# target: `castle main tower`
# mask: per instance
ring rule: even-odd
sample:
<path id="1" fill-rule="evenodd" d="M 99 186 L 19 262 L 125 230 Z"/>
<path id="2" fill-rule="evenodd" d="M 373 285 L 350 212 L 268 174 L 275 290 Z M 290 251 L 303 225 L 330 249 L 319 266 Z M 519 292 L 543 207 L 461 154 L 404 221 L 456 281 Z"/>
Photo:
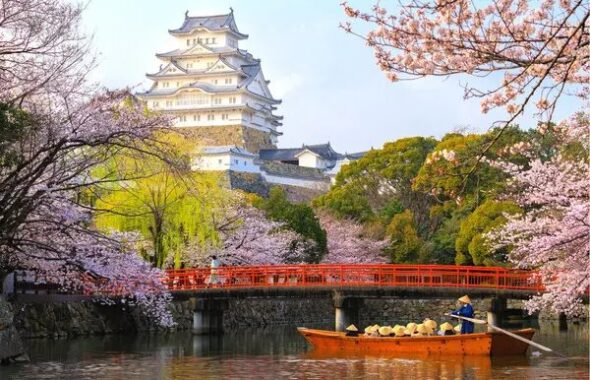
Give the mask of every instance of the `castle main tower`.
<path id="1" fill-rule="evenodd" d="M 191 128 L 205 146 L 225 146 L 232 145 L 256 154 L 261 149 L 275 148 L 278 136 L 283 134 L 276 129 L 281 125 L 282 116 L 276 116 L 273 112 L 281 101 L 273 98 L 261 68 L 260 60 L 255 58 L 247 51 L 239 48 L 239 42 L 248 38 L 248 35 L 241 33 L 236 26 L 233 10 L 228 14 L 209 16 L 190 17 L 187 10 L 182 27 L 168 31 L 175 38 L 176 46 L 175 50 L 155 55 L 163 61 L 158 72 L 145 75 L 154 83 L 148 91 L 136 95 L 147 102 L 149 109 L 172 113 L 176 116 L 175 125 L 181 128 Z"/>

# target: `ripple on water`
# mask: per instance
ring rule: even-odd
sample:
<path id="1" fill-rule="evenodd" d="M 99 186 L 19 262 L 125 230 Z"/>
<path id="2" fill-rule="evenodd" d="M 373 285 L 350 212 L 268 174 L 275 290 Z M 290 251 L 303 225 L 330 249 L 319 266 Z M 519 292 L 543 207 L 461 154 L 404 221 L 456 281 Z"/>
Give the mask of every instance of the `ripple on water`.
<path id="1" fill-rule="evenodd" d="M 325 357 L 309 351 L 303 339 L 290 326 L 259 330 L 243 330 L 230 332 L 222 337 L 197 337 L 187 333 L 153 336 L 122 337 L 118 336 L 87 338 L 62 341 L 27 341 L 33 362 L 0 368 L 0 379 L 73 379 L 77 380 L 96 379 L 114 380 L 155 379 L 240 379 L 274 380 L 281 378 L 294 380 L 327 379 L 495 379 L 505 380 L 548 378 L 552 380 L 563 379 L 588 379 L 588 327 L 583 325 L 573 326 L 565 333 L 550 325 L 543 327 L 537 339 L 541 343 L 574 357 L 568 360 L 544 354 L 539 356 L 495 358 L 469 357 L 386 358 L 380 357 Z"/>

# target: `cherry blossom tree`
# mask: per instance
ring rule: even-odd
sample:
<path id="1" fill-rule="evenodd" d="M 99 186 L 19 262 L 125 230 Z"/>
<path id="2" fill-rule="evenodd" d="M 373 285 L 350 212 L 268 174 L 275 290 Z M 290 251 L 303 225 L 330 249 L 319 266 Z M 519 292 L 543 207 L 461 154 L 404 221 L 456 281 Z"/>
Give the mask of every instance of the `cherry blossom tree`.
<path id="1" fill-rule="evenodd" d="M 571 315 L 579 313 L 582 297 L 587 295 L 590 284 L 590 168 L 587 157 L 590 140 L 590 122 L 589 115 L 580 113 L 560 124 L 559 128 L 564 136 L 563 144 L 583 142 L 583 159 L 559 154 L 547 161 L 537 158 L 532 161 L 529 167 L 522 167 L 512 164 L 496 163 L 513 176 L 511 182 L 515 190 L 514 199 L 528 212 L 523 216 L 510 216 L 505 227 L 488 235 L 499 246 L 507 246 L 511 248 L 510 259 L 517 267 L 525 269 L 538 269 L 538 273 L 546 288 L 547 292 L 532 298 L 526 305 L 530 311 L 546 309 Z"/>
<path id="2" fill-rule="evenodd" d="M 327 213 L 319 214 L 321 226 L 326 230 L 327 236 L 327 240 L 328 254 L 323 258 L 322 263 L 340 263 L 344 264 L 379 263 L 386 263 L 387 261 L 382 251 L 388 244 L 387 240 L 376 240 L 366 236 L 362 225 L 349 219 L 337 219 Z"/>
<path id="3" fill-rule="evenodd" d="M 219 246 L 206 249 L 196 246 L 190 247 L 186 252 L 186 258 L 188 266 L 208 266 L 211 255 L 216 255 L 223 265 L 233 266 L 244 265 L 265 265 L 288 264 L 299 264 L 304 262 L 306 251 L 312 243 L 308 241 L 298 234 L 286 228 L 285 224 L 267 219 L 262 211 L 240 202 L 227 216 L 220 229 L 222 240 Z"/>
<path id="4" fill-rule="evenodd" d="M 66 289 L 100 296 L 115 295 L 143 305 L 148 315 L 164 325 L 173 324 L 166 307 L 169 298 L 161 280 L 162 272 L 153 269 L 126 246 L 126 236 L 100 234 L 92 228 L 90 217 L 93 209 L 80 201 L 85 189 L 102 182 L 109 182 L 108 177 L 94 177 L 91 168 L 109 159 L 121 149 L 139 149 L 147 144 L 161 145 L 152 137 L 170 124 L 168 118 L 150 114 L 125 91 L 99 91 L 86 84 L 86 75 L 93 62 L 89 59 L 88 40 L 77 32 L 82 9 L 78 6 L 56 0 L 2 0 L 0 16 L 0 270 L 1 274 L 17 269 L 34 270 Z M 165 147 L 155 153 L 165 157 Z"/>
<path id="5" fill-rule="evenodd" d="M 490 77 L 497 82 L 486 89 L 466 84 L 464 98 L 481 98 L 481 110 L 485 113 L 496 107 L 505 107 L 508 115 L 505 120 L 498 121 L 496 138 L 490 140 L 469 172 L 470 175 L 476 170 L 484 153 L 492 147 L 509 125 L 534 102 L 538 114 L 547 122 L 552 120 L 554 111 L 562 94 L 575 94 L 587 99 L 590 80 L 590 35 L 586 26 L 590 15 L 590 4 L 584 0 L 543 0 L 536 2 L 525 0 L 408 0 L 400 2 L 395 12 L 390 12 L 378 3 L 368 13 L 350 6 L 347 2 L 341 3 L 346 15 L 353 19 L 363 21 L 375 28 L 364 35 L 355 31 L 349 21 L 341 25 L 343 29 L 364 39 L 373 50 L 377 64 L 392 82 L 438 76 L 466 75 L 473 77 Z"/>

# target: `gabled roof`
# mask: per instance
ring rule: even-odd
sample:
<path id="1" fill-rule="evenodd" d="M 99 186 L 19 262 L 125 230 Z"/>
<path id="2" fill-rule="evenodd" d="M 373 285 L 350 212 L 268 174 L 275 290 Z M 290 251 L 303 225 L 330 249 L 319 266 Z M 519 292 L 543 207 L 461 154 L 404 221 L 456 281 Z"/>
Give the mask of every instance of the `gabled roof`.
<path id="1" fill-rule="evenodd" d="M 177 63 L 175 60 L 171 60 L 168 64 L 161 68 L 157 73 L 151 74 L 146 74 L 147 77 L 152 77 L 163 76 L 169 73 L 171 67 L 175 67 L 181 73 L 186 74 L 187 70 L 179 65 Z M 171 75 L 179 75 L 175 73 Z"/>
<path id="2" fill-rule="evenodd" d="M 251 153 L 244 149 L 240 147 L 233 145 L 226 146 L 213 146 L 205 147 L 199 155 L 210 155 L 227 154 L 231 154 L 244 156 L 251 157 L 255 157 L 255 154 Z"/>
<path id="3" fill-rule="evenodd" d="M 205 29 L 209 31 L 231 31 L 238 39 L 244 39 L 248 37 L 248 35 L 240 33 L 234 19 L 233 11 L 230 7 L 231 12 L 228 14 L 208 16 L 200 16 L 188 17 L 188 10 L 185 14 L 185 19 L 181 27 L 177 29 L 172 29 L 168 32 L 173 35 L 181 35 L 191 33 L 197 29 Z"/>
<path id="4" fill-rule="evenodd" d="M 311 145 L 303 145 L 302 152 L 306 150 L 312 152 L 325 159 L 330 160 L 336 160 L 343 156 L 342 155 L 334 151 L 331 146 L 329 142 L 325 144 Z"/>
<path id="5" fill-rule="evenodd" d="M 311 152 L 326 160 L 334 161 L 343 157 L 344 156 L 334 151 L 329 143 L 324 144 L 312 145 L 304 145 L 300 148 L 264 149 L 259 151 L 259 155 L 261 159 L 271 161 L 297 161 L 299 156 L 303 153 L 307 151 Z"/>

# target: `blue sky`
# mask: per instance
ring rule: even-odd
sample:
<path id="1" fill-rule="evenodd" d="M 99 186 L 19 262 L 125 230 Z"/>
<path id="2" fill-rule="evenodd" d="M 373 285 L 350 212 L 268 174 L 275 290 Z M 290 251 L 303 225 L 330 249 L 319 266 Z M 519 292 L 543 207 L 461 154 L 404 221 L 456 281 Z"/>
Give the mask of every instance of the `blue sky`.
<path id="1" fill-rule="evenodd" d="M 354 152 L 379 147 L 386 141 L 418 135 L 439 137 L 451 130 L 465 127 L 478 131 L 487 130 L 492 122 L 505 116 L 501 110 L 481 115 L 478 100 L 464 101 L 461 84 L 467 81 L 485 85 L 484 81 L 471 78 L 436 78 L 400 83 L 390 83 L 375 65 L 372 51 L 359 39 L 342 31 L 337 25 L 346 19 L 339 5 L 342 0 L 233 0 L 94 0 L 88 5 L 83 22 L 87 32 L 93 35 L 93 45 L 98 57 L 98 66 L 90 78 L 109 88 L 131 86 L 150 87 L 144 73 L 157 71 L 160 62 L 154 57 L 155 53 L 170 50 L 173 42 L 166 30 L 181 26 L 186 9 L 192 15 L 221 14 L 233 6 L 238 28 L 250 38 L 239 44 L 262 61 L 263 70 L 275 97 L 284 100 L 277 113 L 284 116 L 283 136 L 278 140 L 281 147 L 297 146 L 330 141 L 338 152 Z M 564 98 L 556 116 L 560 119 L 572 113 L 580 105 L 576 100 Z M 519 122 L 526 128 L 535 124 L 533 117 L 527 117 Z M 352 1 L 353 5 L 370 7 L 371 1 Z M 381 1 L 386 6 L 395 1 Z"/>

